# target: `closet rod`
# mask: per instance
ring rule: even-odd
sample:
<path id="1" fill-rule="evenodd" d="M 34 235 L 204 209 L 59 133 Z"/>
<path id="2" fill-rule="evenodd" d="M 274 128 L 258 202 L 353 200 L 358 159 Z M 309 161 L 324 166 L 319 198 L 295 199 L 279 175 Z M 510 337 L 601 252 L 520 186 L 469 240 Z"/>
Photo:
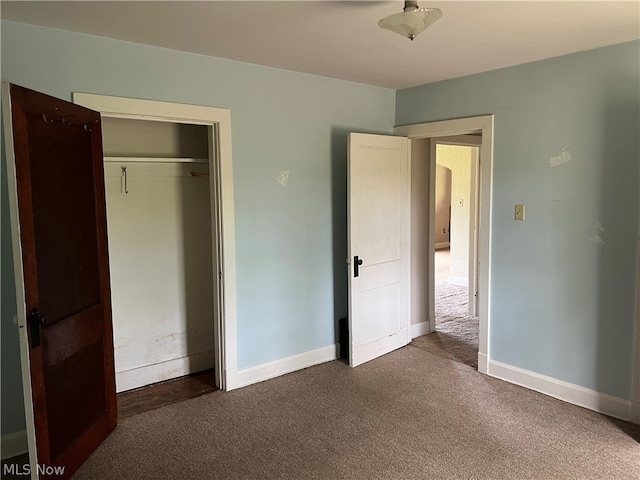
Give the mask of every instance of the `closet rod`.
<path id="1" fill-rule="evenodd" d="M 109 156 L 104 156 L 104 162 L 120 162 L 143 163 L 202 163 L 207 164 L 209 163 L 208 159 L 204 158 L 171 157 L 131 157 Z"/>

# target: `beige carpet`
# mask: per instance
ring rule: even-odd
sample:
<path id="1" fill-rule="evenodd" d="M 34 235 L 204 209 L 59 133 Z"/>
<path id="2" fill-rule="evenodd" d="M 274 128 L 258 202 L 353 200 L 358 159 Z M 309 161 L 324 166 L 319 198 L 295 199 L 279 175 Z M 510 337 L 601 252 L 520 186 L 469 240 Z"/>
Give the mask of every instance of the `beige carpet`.
<path id="1" fill-rule="evenodd" d="M 483 375 L 466 366 L 409 345 L 353 370 L 340 361 L 331 362 L 231 392 L 216 392 L 122 420 L 116 430 L 75 475 L 75 480 L 124 479 L 475 479 L 634 479 L 640 478 L 640 444 L 633 437 L 640 438 L 639 428 Z"/>
<path id="2" fill-rule="evenodd" d="M 478 317 L 468 315 L 468 288 L 453 285 L 441 278 L 435 285 L 436 301 L 435 305 L 436 321 L 436 332 L 416 338 L 411 342 L 414 346 L 465 364 L 478 369 L 477 359 L 479 339 L 479 324 Z"/>

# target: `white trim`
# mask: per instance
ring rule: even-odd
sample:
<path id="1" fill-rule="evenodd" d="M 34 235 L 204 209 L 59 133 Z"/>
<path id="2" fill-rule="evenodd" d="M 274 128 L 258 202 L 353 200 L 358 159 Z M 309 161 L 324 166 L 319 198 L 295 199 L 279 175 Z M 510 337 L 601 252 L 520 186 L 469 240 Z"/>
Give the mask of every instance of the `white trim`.
<path id="1" fill-rule="evenodd" d="M 220 115 L 224 116 L 228 115 L 228 109 L 205 106 L 139 99 L 73 92 L 73 102 L 99 112 L 104 116 L 114 118 L 140 119 L 193 124 L 210 125 L 213 117 Z"/>
<path id="2" fill-rule="evenodd" d="M 411 325 L 411 337 L 412 339 L 431 333 L 430 326 L 430 322 L 426 321 Z"/>
<path id="3" fill-rule="evenodd" d="M 214 275 L 218 276 L 218 291 L 213 294 L 218 297 L 220 308 L 214 324 L 216 385 L 223 390 L 237 389 L 236 375 L 237 367 L 237 333 L 235 236 L 233 178 L 231 131 L 231 117 L 230 110 L 221 108 L 107 96 L 73 92 L 73 99 L 75 103 L 100 112 L 103 117 L 135 119 L 204 125 L 209 126 L 210 150 L 209 161 L 210 177 L 211 199 L 214 216 L 212 223 L 214 243 L 214 258 L 217 264 L 214 268 Z"/>
<path id="4" fill-rule="evenodd" d="M 406 136 L 411 139 L 428 138 L 437 138 L 441 142 L 443 137 L 448 137 L 480 132 L 481 137 L 478 203 L 478 271 L 477 278 L 478 300 L 479 334 L 479 359 L 489 359 L 490 345 L 491 249 L 492 184 L 493 172 L 494 116 L 489 115 L 427 123 L 394 127 L 394 134 Z M 432 156 L 434 160 L 435 142 L 431 142 Z M 431 238 L 430 248 L 433 248 L 435 236 Z M 484 372 L 479 364 L 479 371 Z"/>
<path id="5" fill-rule="evenodd" d="M 435 243 L 435 247 L 436 251 L 438 249 L 449 248 L 450 246 L 450 242 L 438 242 L 440 243 Z"/>
<path id="6" fill-rule="evenodd" d="M 448 276 L 447 281 L 449 283 L 453 285 L 465 287 L 469 287 L 469 279 L 467 278 L 458 277 L 454 276 Z"/>
<path id="7" fill-rule="evenodd" d="M 22 251 L 18 204 L 17 181 L 15 163 L 15 154 L 13 138 L 12 107 L 9 83 L 2 83 L 3 120 L 4 125 L 9 211 L 10 215 L 15 285 L 16 291 L 18 333 L 21 364 L 22 380 L 26 428 L 25 432 L 27 440 L 32 479 L 38 480 L 36 435 L 32 395 L 29 345 L 26 322 L 27 318 L 24 275 L 24 270 L 22 260 Z"/>
<path id="8" fill-rule="evenodd" d="M 474 132 L 481 130 L 484 136 L 484 129 L 493 124 L 493 115 L 482 115 L 484 116 L 471 117 L 424 123 L 399 126 L 394 127 L 394 134 L 408 137 L 412 139 L 417 138 L 450 137 L 454 137 L 458 135 Z"/>
<path id="9" fill-rule="evenodd" d="M 489 360 L 489 375 L 524 387 L 581 407 L 589 409 L 606 415 L 628 421 L 630 419 L 631 405 L 630 401 L 566 382 L 550 377 L 499 362 L 494 360 Z"/>
<path id="10" fill-rule="evenodd" d="M 487 355 L 482 353 L 478 353 L 478 370 L 479 372 L 484 374 L 488 374 L 488 368 L 489 360 Z"/>
<path id="11" fill-rule="evenodd" d="M 479 180 L 480 150 L 479 146 L 472 148 L 470 192 L 470 209 L 468 239 L 468 269 L 467 276 L 468 280 L 467 284 L 468 290 L 468 312 L 470 316 L 477 316 L 477 312 L 478 248 L 478 206 Z"/>
<path id="12" fill-rule="evenodd" d="M 472 147 L 481 145 L 481 137 L 476 135 L 450 135 L 445 138 L 441 139 L 438 143 L 445 145 L 463 146 L 467 146 Z"/>
<path id="13" fill-rule="evenodd" d="M 4 460 L 20 455 L 22 455 L 28 452 L 28 448 L 27 433 L 25 429 L 17 432 L 0 436 L 0 443 L 1 459 Z"/>
<path id="14" fill-rule="evenodd" d="M 191 355 L 165 361 L 150 365 L 143 366 L 116 373 L 116 390 L 118 393 L 151 384 L 156 383 L 209 369 L 214 367 L 214 351 L 206 351 Z"/>
<path id="15" fill-rule="evenodd" d="M 428 236 L 427 240 L 428 250 L 428 277 L 427 281 L 428 293 L 427 297 L 430 326 L 430 331 L 435 333 L 436 329 L 435 298 L 435 246 L 436 232 L 435 228 L 436 210 L 436 197 L 437 147 L 435 138 L 431 138 L 427 140 L 429 144 L 429 155 L 428 159 L 430 167 L 428 201 L 429 205 L 428 228 Z"/>
<path id="16" fill-rule="evenodd" d="M 299 354 L 237 371 L 237 387 L 243 387 L 260 382 L 289 373 L 319 364 L 335 360 L 339 357 L 339 345 L 338 343 Z"/>

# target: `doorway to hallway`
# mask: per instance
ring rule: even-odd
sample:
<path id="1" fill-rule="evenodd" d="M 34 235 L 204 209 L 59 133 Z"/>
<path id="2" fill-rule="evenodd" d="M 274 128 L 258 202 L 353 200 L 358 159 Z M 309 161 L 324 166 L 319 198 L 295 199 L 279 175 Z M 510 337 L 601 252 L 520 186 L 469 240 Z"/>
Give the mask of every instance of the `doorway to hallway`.
<path id="1" fill-rule="evenodd" d="M 475 180 L 477 188 L 474 197 L 477 203 L 473 208 L 470 203 L 466 203 L 471 211 L 476 213 L 474 226 L 468 230 L 470 243 L 474 247 L 470 257 L 476 260 L 468 262 L 469 302 L 478 318 L 478 371 L 487 374 L 489 365 L 490 311 L 490 254 L 491 238 L 490 234 L 493 150 L 493 115 L 474 117 L 394 127 L 394 134 L 410 138 L 412 196 L 411 207 L 412 231 L 411 238 L 411 333 L 414 343 L 419 336 L 430 337 L 426 334 L 436 331 L 434 257 L 436 240 L 435 229 L 435 201 L 436 151 L 438 145 L 465 145 L 479 147 Z"/>
<path id="2" fill-rule="evenodd" d="M 431 157 L 434 178 L 432 183 L 433 195 L 433 213 L 430 220 L 433 230 L 432 244 L 427 262 L 434 267 L 433 278 L 429 289 L 433 304 L 429 331 L 425 338 L 414 339 L 414 345 L 478 369 L 479 331 L 479 319 L 477 315 L 477 244 L 479 146 L 481 139 L 477 136 L 467 135 L 454 138 L 442 137 L 432 140 Z"/>
<path id="3" fill-rule="evenodd" d="M 453 359 L 464 363 L 477 369 L 478 337 L 479 328 L 478 317 L 469 314 L 468 295 L 468 287 L 451 283 L 451 253 L 450 248 L 435 250 L 434 263 L 436 271 L 435 282 L 435 299 L 436 331 L 431 335 L 437 335 L 440 343 Z"/>
<path id="4" fill-rule="evenodd" d="M 451 269 L 451 253 L 449 247 L 436 249 L 434 256 L 435 290 L 435 331 L 431 333 L 413 339 L 412 345 L 438 355 L 470 366 L 476 369 L 478 368 L 479 327 L 479 318 L 469 314 L 467 287 L 454 284 L 449 281 Z"/>

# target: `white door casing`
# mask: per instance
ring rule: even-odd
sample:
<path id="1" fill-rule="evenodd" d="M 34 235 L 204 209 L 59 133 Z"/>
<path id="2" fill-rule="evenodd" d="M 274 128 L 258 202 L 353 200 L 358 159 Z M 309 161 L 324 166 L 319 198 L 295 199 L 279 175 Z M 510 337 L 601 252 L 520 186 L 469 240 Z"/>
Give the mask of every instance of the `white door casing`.
<path id="1" fill-rule="evenodd" d="M 477 256 L 478 252 L 477 245 L 478 233 L 477 229 L 478 213 L 478 184 L 479 176 L 478 174 L 480 162 L 480 148 L 472 148 L 471 169 L 470 195 L 469 244 L 468 299 L 469 315 L 474 316 L 478 316 L 478 289 L 477 284 L 478 260 Z"/>
<path id="2" fill-rule="evenodd" d="M 491 287 L 490 268 L 492 196 L 493 136 L 494 115 L 481 116 L 409 125 L 394 127 L 394 134 L 406 136 L 410 139 L 437 138 L 441 141 L 445 136 L 449 140 L 457 140 L 455 136 L 481 133 L 479 176 L 477 197 L 478 201 L 477 268 L 477 314 L 479 318 L 479 336 L 478 369 L 481 373 L 489 374 L 490 334 L 490 293 Z M 433 285 L 434 273 L 432 266 L 429 270 L 430 284 Z M 435 215 L 434 198 L 431 199 L 432 210 L 431 215 Z M 430 243 L 433 249 L 435 236 Z M 432 297 L 429 302 L 434 302 Z"/>
<path id="3" fill-rule="evenodd" d="M 25 412 L 26 436 L 29 455 L 30 478 L 37 480 L 39 477 L 37 467 L 38 467 L 34 410 L 32 401 L 33 393 L 31 382 L 31 370 L 29 354 L 30 347 L 28 338 L 25 287 L 25 277 L 19 217 L 17 179 L 10 87 L 9 83 L 2 83 L 2 111 L 4 128 L 9 210 L 11 226 L 11 236 L 16 296 L 16 320 L 18 327 L 22 385 Z"/>
<path id="4" fill-rule="evenodd" d="M 349 327 L 350 355 L 350 365 L 354 367 L 404 346 L 410 342 L 410 290 L 409 286 L 410 218 L 410 173 L 407 138 L 390 136 L 351 133 L 349 137 L 348 174 Z M 359 266 L 355 257 L 362 262 Z"/>
<path id="5" fill-rule="evenodd" d="M 191 105 L 81 93 L 73 93 L 73 102 L 100 112 L 102 117 L 120 118 L 203 125 L 208 126 L 209 144 L 209 162 L 212 222 L 213 257 L 215 263 L 214 272 L 219 278 L 217 291 L 212 293 L 218 298 L 218 314 L 214 324 L 215 360 L 215 384 L 222 390 L 231 390 L 238 387 L 237 374 L 237 333 L 235 239 L 233 176 L 231 142 L 231 118 L 229 109 Z"/>

